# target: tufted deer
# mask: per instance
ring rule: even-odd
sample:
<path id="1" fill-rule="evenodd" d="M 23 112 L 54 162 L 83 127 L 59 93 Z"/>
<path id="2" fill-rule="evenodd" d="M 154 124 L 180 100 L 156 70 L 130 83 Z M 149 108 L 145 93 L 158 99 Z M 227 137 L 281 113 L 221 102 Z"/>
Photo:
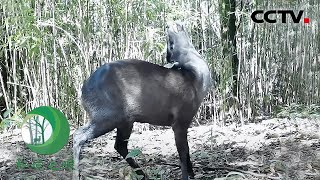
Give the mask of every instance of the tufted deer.
<path id="1" fill-rule="evenodd" d="M 195 49 L 191 42 L 183 24 L 179 22 L 175 23 L 167 27 L 167 41 L 168 45 L 167 54 L 167 61 L 177 68 L 170 69 L 144 61 L 132 59 L 126 60 L 121 60 L 105 64 L 96 70 L 83 85 L 82 90 L 82 104 L 89 116 L 90 122 L 77 130 L 74 134 L 73 145 L 73 152 L 75 167 L 73 178 L 79 180 L 79 166 L 80 152 L 81 148 L 86 141 L 100 136 L 117 128 L 117 134 L 114 148 L 124 159 L 128 153 L 127 146 L 134 122 L 147 123 L 154 125 L 165 126 L 171 126 L 174 132 L 175 141 L 180 159 L 183 180 L 187 180 L 194 175 L 190 158 L 187 137 L 187 131 L 191 122 L 207 92 L 210 85 L 210 72 L 207 64 Z M 143 179 L 147 179 L 147 175 L 141 170 L 133 158 L 127 158 L 126 160 L 131 167 L 135 169 L 137 174 L 144 176 Z"/>

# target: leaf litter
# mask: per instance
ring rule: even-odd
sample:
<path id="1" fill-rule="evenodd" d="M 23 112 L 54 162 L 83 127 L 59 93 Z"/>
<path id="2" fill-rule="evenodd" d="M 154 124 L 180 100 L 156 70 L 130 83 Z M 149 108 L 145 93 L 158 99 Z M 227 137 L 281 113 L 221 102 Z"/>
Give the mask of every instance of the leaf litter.
<path id="1" fill-rule="evenodd" d="M 234 124 L 222 127 L 215 125 L 208 125 L 189 128 L 188 136 L 191 158 L 196 176 L 195 179 L 214 179 L 218 180 L 237 179 L 299 179 L 320 179 L 320 119 L 314 118 L 271 118 L 258 123 L 251 123 L 241 126 Z M 151 179 L 179 179 L 181 174 L 178 155 L 176 150 L 173 133 L 171 129 L 141 131 L 140 125 L 136 124 L 129 141 L 129 151 L 133 151 L 128 156 L 135 158 Z M 59 170 L 44 169 L 40 170 L 31 168 L 17 169 L 17 159 L 22 158 L 28 163 L 40 158 L 46 161 L 52 161 L 61 162 L 72 157 L 72 135 L 68 144 L 58 153 L 49 156 L 36 154 L 32 152 L 25 146 L 21 136 L 20 130 L 11 130 L 11 131 L 0 134 L 0 179 L 72 179 L 72 170 L 63 169 Z M 115 130 L 91 141 L 85 145 L 82 151 L 80 165 L 82 179 L 139 179 L 123 158 L 114 150 Z"/>

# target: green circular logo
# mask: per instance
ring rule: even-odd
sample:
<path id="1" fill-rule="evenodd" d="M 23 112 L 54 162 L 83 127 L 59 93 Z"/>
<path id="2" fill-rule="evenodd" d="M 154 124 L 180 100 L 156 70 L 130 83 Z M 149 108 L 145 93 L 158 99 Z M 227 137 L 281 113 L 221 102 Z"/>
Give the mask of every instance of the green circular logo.
<path id="1" fill-rule="evenodd" d="M 41 106 L 34 109 L 28 113 L 24 120 L 22 128 L 22 135 L 23 139 L 26 143 L 27 147 L 33 151 L 39 154 L 44 154 L 48 155 L 53 154 L 57 152 L 62 149 L 64 145 L 68 142 L 70 132 L 70 128 L 67 119 L 63 113 L 57 109 L 49 106 Z"/>

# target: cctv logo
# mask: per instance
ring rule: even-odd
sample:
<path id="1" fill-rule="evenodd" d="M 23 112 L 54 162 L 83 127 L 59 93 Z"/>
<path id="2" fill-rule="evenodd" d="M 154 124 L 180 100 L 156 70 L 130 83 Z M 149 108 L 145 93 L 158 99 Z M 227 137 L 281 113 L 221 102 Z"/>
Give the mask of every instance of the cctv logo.
<path id="1" fill-rule="evenodd" d="M 281 22 L 283 23 L 287 23 L 287 15 L 289 15 L 294 23 L 298 23 L 301 21 L 304 11 L 300 10 L 297 15 L 295 14 L 293 10 L 271 10 L 267 11 L 259 10 L 255 10 L 251 15 L 251 19 L 256 23 L 262 23 L 266 22 L 271 23 L 277 23 L 277 19 L 271 19 L 270 16 L 273 15 L 277 15 L 281 16 Z M 311 23 L 310 22 L 310 18 L 307 18 L 307 17 L 303 19 L 305 24 Z"/>

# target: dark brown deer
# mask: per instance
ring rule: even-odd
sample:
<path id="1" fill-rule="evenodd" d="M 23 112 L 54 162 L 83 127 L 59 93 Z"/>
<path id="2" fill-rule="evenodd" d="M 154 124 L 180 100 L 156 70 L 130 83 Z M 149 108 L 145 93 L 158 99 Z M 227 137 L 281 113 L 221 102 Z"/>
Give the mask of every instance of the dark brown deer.
<path id="1" fill-rule="evenodd" d="M 195 49 L 191 42 L 183 24 L 179 22 L 177 22 L 167 27 L 168 44 L 167 55 L 167 61 L 173 64 L 174 68 L 169 69 L 149 62 L 132 59 L 126 60 L 121 60 L 105 64 L 96 70 L 84 84 L 82 88 L 82 98 L 83 106 L 90 118 L 90 122 L 77 130 L 74 134 L 74 140 L 73 145 L 75 169 L 73 179 L 79 179 L 79 158 L 81 148 L 86 141 L 100 136 L 117 128 L 117 134 L 114 148 L 124 159 L 128 153 L 127 146 L 134 122 L 147 123 L 154 125 L 165 126 L 171 126 L 174 132 L 175 141 L 180 159 L 183 180 L 187 180 L 194 175 L 190 158 L 187 137 L 187 131 L 193 118 L 195 115 L 211 84 L 209 67 L 206 62 Z M 135 169 L 137 174 L 144 176 L 143 179 L 147 179 L 147 175 L 141 170 L 133 158 L 127 158 L 126 160 L 131 167 Z"/>

